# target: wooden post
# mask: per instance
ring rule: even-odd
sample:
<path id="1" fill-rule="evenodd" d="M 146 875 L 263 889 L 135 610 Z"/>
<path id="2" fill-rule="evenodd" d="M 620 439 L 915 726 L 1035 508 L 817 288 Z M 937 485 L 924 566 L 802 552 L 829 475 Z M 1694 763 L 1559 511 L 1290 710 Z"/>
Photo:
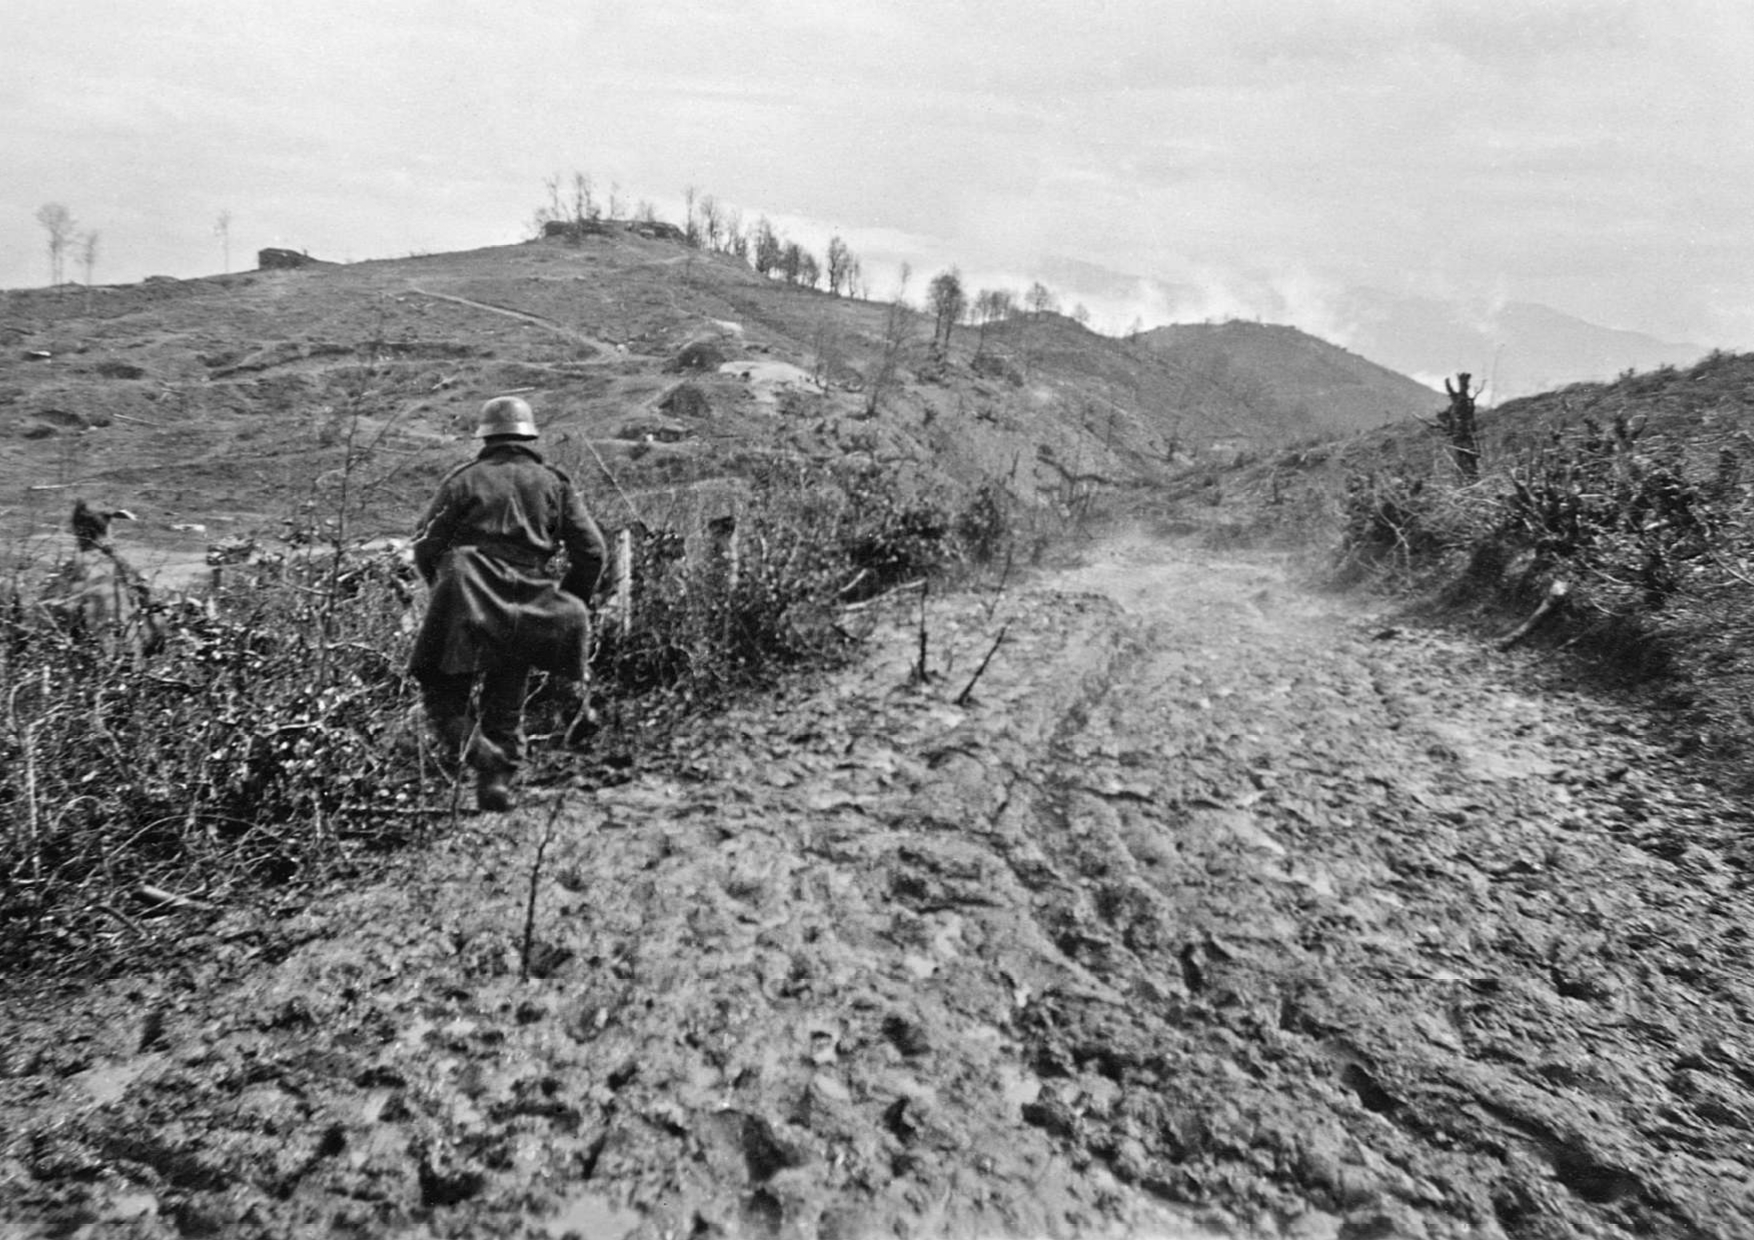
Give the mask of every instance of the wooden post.
<path id="1" fill-rule="evenodd" d="M 615 559 L 615 586 L 613 606 L 613 615 L 624 632 L 629 629 L 631 623 L 632 585 L 632 530 L 624 527 L 616 533 L 614 553 Z"/>
<path id="2" fill-rule="evenodd" d="M 735 589 L 739 579 L 739 551 L 736 530 L 737 523 L 734 514 L 711 519 L 707 524 L 711 536 L 712 571 L 721 575 L 726 589 Z"/>

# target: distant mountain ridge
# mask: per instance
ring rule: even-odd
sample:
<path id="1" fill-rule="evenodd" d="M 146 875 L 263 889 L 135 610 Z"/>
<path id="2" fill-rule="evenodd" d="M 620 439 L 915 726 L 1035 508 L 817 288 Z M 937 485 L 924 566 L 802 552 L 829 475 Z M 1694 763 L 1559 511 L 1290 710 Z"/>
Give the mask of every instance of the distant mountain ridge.
<path id="1" fill-rule="evenodd" d="M 1044 277 L 1070 302 L 1084 301 L 1122 323 L 1137 314 L 1143 323 L 1218 325 L 1229 321 L 1287 323 L 1437 389 L 1445 376 L 1468 370 L 1485 386 L 1488 404 L 1581 382 L 1610 380 L 1626 371 L 1692 363 L 1708 352 L 1707 346 L 1604 326 L 1541 304 L 1526 302 L 1485 303 L 1467 299 L 1404 295 L 1364 286 L 1333 290 L 1261 275 L 1226 273 L 1208 287 L 1129 274 L 1077 260 L 1056 257 L 1043 263 Z"/>
<path id="2" fill-rule="evenodd" d="M 1513 302 L 1473 312 L 1464 304 L 1429 298 L 1402 297 L 1371 290 L 1356 290 L 1346 299 L 1344 315 L 1353 325 L 1352 346 L 1392 367 L 1420 377 L 1470 370 L 1486 385 L 1486 399 L 1493 404 L 1579 382 L 1609 380 L 1626 371 L 1692 363 L 1709 351 L 1702 345 L 1665 341 L 1643 333 L 1604 327 L 1536 303 Z"/>

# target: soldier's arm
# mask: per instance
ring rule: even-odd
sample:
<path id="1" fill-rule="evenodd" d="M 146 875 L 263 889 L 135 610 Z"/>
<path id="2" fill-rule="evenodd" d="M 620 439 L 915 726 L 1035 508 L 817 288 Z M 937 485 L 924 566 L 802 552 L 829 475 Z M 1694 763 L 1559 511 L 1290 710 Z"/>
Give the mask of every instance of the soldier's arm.
<path id="1" fill-rule="evenodd" d="M 600 581 L 606 558 L 606 544 L 600 529 L 570 484 L 563 485 L 564 498 L 562 505 L 560 540 L 568 553 L 570 567 L 562 587 L 569 593 L 586 600 L 591 597 Z"/>
<path id="2" fill-rule="evenodd" d="M 439 559 L 449 547 L 453 537 L 459 509 L 448 480 L 435 497 L 417 526 L 411 549 L 416 569 L 429 586 L 435 578 Z"/>

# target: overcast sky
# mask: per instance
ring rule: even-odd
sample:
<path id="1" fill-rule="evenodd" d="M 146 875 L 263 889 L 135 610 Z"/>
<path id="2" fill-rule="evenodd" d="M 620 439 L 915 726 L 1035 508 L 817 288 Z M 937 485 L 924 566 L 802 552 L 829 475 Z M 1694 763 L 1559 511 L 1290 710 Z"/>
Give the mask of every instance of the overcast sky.
<path id="1" fill-rule="evenodd" d="M 1056 256 L 1198 288 L 1200 305 L 1100 304 L 1101 318 L 1253 312 L 1264 288 L 1313 331 L 1348 285 L 1489 301 L 1535 300 L 1604 324 L 1700 343 L 1754 348 L 1754 4 L 1736 0 L 768 0 L 717 3 L 565 0 L 10 0 L 0 61 L 0 288 L 46 284 L 49 264 L 37 208 L 58 201 L 98 235 L 97 283 L 219 272 L 225 262 L 214 222 L 229 211 L 233 271 L 273 244 L 345 261 L 520 241 L 550 175 L 581 170 L 674 218 L 688 184 L 776 222 L 814 248 L 838 230 L 862 256 L 880 294 L 902 257 L 923 277 L 953 261 L 974 281 L 1028 280 Z"/>

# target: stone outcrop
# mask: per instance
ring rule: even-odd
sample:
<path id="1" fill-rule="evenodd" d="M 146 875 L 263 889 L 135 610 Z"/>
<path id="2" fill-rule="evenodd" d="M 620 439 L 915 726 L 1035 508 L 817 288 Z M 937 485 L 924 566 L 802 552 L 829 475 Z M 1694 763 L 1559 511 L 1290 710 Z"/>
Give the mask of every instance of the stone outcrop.
<path id="1" fill-rule="evenodd" d="M 559 239 L 571 241 L 578 241 L 588 236 L 607 236 L 608 230 L 603 221 L 596 219 L 584 220 L 554 220 L 546 221 L 543 226 L 543 238 L 548 239 Z"/>
<path id="2" fill-rule="evenodd" d="M 318 260 L 313 259 L 308 253 L 277 247 L 271 247 L 258 250 L 258 269 L 263 270 L 296 269 L 316 264 Z"/>

